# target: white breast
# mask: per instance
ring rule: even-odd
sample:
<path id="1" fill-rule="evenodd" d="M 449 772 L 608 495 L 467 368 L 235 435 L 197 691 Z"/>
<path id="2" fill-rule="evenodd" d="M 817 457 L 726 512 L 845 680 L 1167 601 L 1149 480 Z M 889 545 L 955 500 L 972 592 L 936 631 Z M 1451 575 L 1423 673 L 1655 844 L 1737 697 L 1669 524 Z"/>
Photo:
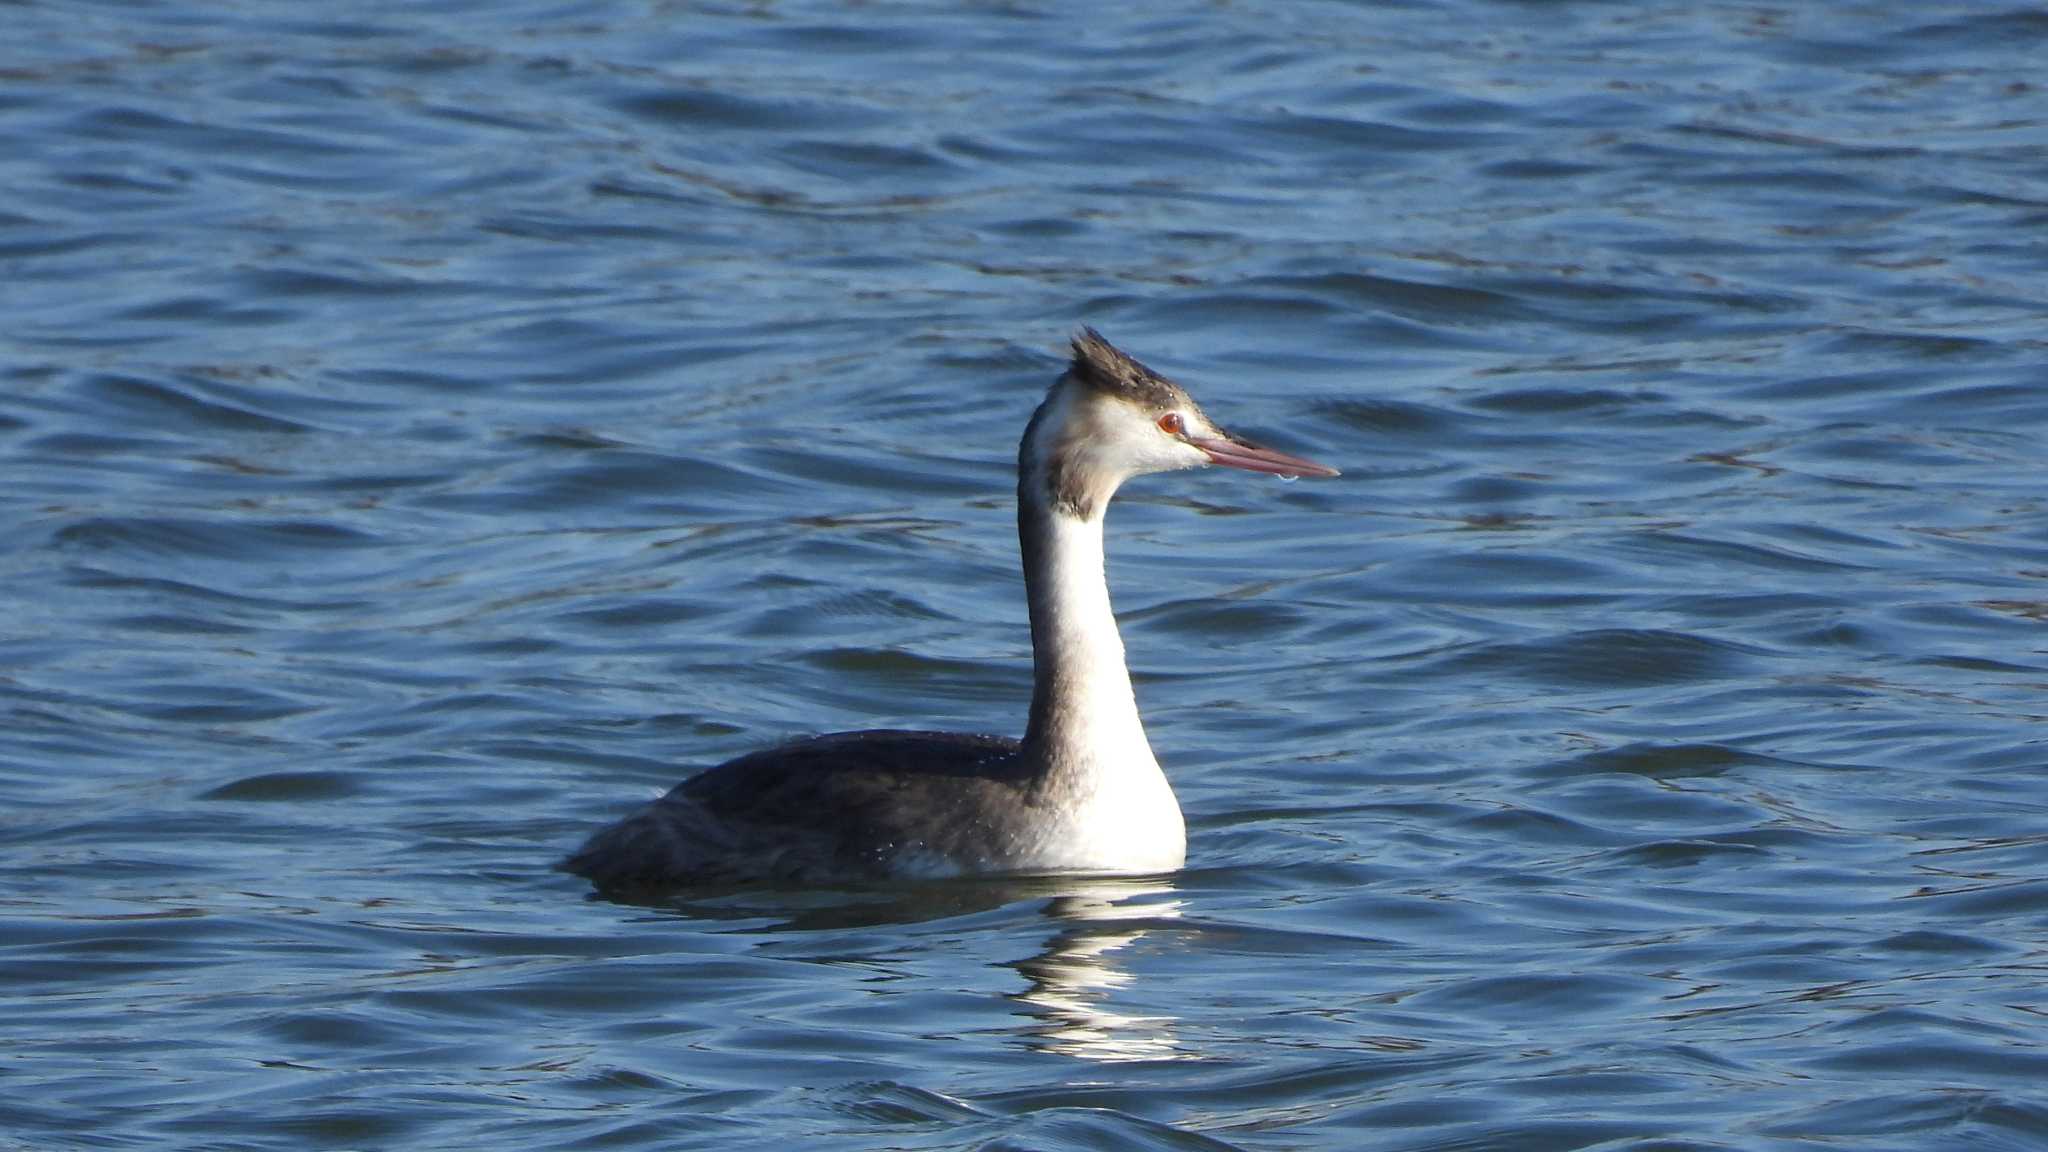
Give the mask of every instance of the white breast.
<path id="1" fill-rule="evenodd" d="M 1112 733 L 1093 734 L 1083 729 L 1074 733 L 1088 749 L 1088 763 L 1069 777 L 1071 783 L 1053 817 L 1045 822 L 1034 850 L 1034 867 L 1055 871 L 1143 873 L 1176 871 L 1184 863 L 1186 844 L 1184 817 L 1167 778 L 1158 765 L 1139 725 L 1116 723 Z M 1127 705 L 1134 720 L 1135 708 Z"/>

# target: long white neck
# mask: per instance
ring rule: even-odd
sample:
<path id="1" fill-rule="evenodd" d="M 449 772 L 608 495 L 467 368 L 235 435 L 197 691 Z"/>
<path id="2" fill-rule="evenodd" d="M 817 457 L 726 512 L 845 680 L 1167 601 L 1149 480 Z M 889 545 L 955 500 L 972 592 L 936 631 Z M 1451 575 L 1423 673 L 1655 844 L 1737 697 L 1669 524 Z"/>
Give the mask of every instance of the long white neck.
<path id="1" fill-rule="evenodd" d="M 1135 701 L 1105 576 L 1101 510 L 1086 518 L 1051 508 L 1046 502 L 1020 496 L 1019 525 L 1034 649 L 1034 693 L 1025 739 L 1026 751 L 1063 785 L 1083 784 L 1080 778 L 1102 772 L 1158 772 Z"/>
<path id="2" fill-rule="evenodd" d="M 1053 507 L 1048 500 L 1020 499 L 1019 522 L 1034 647 L 1034 690 L 1022 755 L 1034 774 L 1034 792 L 1052 817 L 1043 827 L 1035 864 L 1048 869 L 1114 872 L 1167 872 L 1181 868 L 1185 858 L 1185 826 L 1178 802 L 1150 747 L 1138 711 L 1105 579 L 1102 516 L 1077 516 Z"/>
<path id="3" fill-rule="evenodd" d="M 1048 813 L 1034 863 L 1052 870 L 1174 871 L 1185 859 L 1185 828 L 1178 803 L 1151 750 L 1135 700 L 1105 576 L 1103 515 L 1124 474 L 1090 453 L 1069 394 L 1056 385 L 1027 428 L 1019 456 L 1018 523 L 1034 650 L 1033 698 L 1022 750 L 1036 800 Z"/>

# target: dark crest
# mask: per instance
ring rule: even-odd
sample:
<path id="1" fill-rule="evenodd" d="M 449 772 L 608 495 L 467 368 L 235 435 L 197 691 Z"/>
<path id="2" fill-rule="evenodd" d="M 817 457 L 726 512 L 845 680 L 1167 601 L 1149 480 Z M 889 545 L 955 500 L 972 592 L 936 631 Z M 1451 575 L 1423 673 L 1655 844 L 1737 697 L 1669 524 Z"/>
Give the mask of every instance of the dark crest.
<path id="1" fill-rule="evenodd" d="M 1085 327 L 1072 339 L 1073 357 L 1069 371 L 1090 387 L 1124 397 L 1136 403 L 1155 408 L 1169 407 L 1184 401 L 1186 395 L 1178 386 L 1114 346 L 1091 327 Z"/>

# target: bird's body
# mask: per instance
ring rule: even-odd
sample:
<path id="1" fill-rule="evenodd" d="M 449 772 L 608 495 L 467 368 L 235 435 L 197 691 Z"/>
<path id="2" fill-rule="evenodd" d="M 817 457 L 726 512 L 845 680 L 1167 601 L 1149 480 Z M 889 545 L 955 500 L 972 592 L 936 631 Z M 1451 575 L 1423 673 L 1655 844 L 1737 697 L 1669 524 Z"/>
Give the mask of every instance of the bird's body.
<path id="1" fill-rule="evenodd" d="M 1179 808 L 1155 764 L 1149 793 L 1120 799 L 1072 793 L 1028 770 L 1019 742 L 1004 737 L 916 731 L 874 730 L 827 735 L 783 744 L 734 759 L 683 782 L 661 798 L 592 838 L 566 865 L 605 890 L 651 889 L 683 884 L 767 879 L 803 883 L 895 877 L 927 878 L 979 873 L 1169 872 L 1184 862 L 1185 843 Z M 1153 830 L 1143 852 L 1122 838 L 1142 827 Z M 1142 775 L 1128 762 L 1114 777 Z"/>
<path id="2" fill-rule="evenodd" d="M 1020 446 L 1018 518 L 1034 647 L 1034 693 L 1024 738 L 900 731 L 862 731 L 804 739 L 741 756 L 686 780 L 664 796 L 595 835 L 562 865 L 608 892 L 762 880 L 798 882 L 994 873 L 1158 873 L 1176 870 L 1185 860 L 1185 829 L 1178 801 L 1152 753 L 1136 706 L 1104 576 L 1102 517 L 1112 495 L 1128 476 L 1212 463 L 1284 475 L 1336 475 L 1331 468 L 1238 441 L 1216 428 L 1178 387 L 1086 330 L 1075 342 L 1073 361 L 1035 413 Z"/>

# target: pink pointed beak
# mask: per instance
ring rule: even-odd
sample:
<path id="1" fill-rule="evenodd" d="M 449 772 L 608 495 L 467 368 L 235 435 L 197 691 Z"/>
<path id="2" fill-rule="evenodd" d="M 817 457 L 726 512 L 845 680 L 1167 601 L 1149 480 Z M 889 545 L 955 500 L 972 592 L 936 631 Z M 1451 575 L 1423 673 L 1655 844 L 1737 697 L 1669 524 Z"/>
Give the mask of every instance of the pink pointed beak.
<path id="1" fill-rule="evenodd" d="M 1309 460 L 1252 444 L 1226 435 L 1221 438 L 1190 437 L 1188 442 L 1205 452 L 1213 463 L 1227 467 L 1288 477 L 1334 477 L 1341 474 L 1338 470 Z"/>

